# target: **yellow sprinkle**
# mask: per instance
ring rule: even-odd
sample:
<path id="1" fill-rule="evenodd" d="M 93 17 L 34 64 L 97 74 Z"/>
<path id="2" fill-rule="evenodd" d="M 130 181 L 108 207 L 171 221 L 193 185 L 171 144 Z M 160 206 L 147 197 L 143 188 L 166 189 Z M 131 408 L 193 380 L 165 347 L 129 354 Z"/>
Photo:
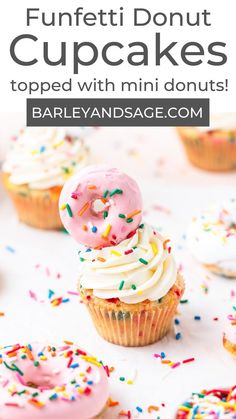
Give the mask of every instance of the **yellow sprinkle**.
<path id="1" fill-rule="evenodd" d="M 111 224 L 108 224 L 106 227 L 106 228 L 102 235 L 103 238 L 107 238 L 109 234 L 112 227 Z"/>
<path id="2" fill-rule="evenodd" d="M 116 256 L 121 256 L 123 255 L 119 252 L 115 250 L 111 250 L 111 254 L 112 254 Z"/>
<path id="3" fill-rule="evenodd" d="M 151 245 L 154 256 L 155 255 L 158 253 L 158 249 L 156 245 L 156 243 L 152 242 L 151 241 Z"/>
<path id="4" fill-rule="evenodd" d="M 78 393 L 83 394 L 84 392 L 84 390 L 83 389 L 78 387 L 77 389 Z"/>
<path id="5" fill-rule="evenodd" d="M 140 290 L 138 292 L 137 290 L 137 295 L 142 295 L 144 293 L 142 292 L 144 291 Z"/>
<path id="6" fill-rule="evenodd" d="M 82 377 L 85 376 L 85 373 L 82 373 L 82 372 L 78 375 Z"/>
<path id="7" fill-rule="evenodd" d="M 133 381 L 131 380 L 127 380 L 127 384 L 131 385 L 132 383 L 133 385 Z"/>
<path id="8" fill-rule="evenodd" d="M 43 356 L 40 356 L 40 360 L 45 361 L 48 359 L 45 355 L 41 355 Z"/>
<path id="9" fill-rule="evenodd" d="M 185 412 L 189 412 L 190 410 L 191 409 L 185 406 L 180 406 L 178 410 L 184 411 Z"/>
<path id="10" fill-rule="evenodd" d="M 63 392 L 65 390 L 65 386 L 61 386 L 63 387 L 55 387 L 55 391 L 58 392 Z"/>
<path id="11" fill-rule="evenodd" d="M 35 155 L 39 153 L 39 151 L 37 150 L 32 150 L 31 153 L 33 155 Z"/>
<path id="12" fill-rule="evenodd" d="M 89 363 L 90 363 L 99 367 L 101 367 L 101 363 L 99 363 L 96 359 L 96 358 L 83 355 L 80 357 L 85 360 Z"/>
<path id="13" fill-rule="evenodd" d="M 60 140 L 62 141 L 59 141 L 53 144 L 53 147 L 56 148 L 64 144 L 64 140 Z"/>
<path id="14" fill-rule="evenodd" d="M 66 204 L 62 204 L 60 207 L 60 210 L 62 210 L 66 209 Z"/>

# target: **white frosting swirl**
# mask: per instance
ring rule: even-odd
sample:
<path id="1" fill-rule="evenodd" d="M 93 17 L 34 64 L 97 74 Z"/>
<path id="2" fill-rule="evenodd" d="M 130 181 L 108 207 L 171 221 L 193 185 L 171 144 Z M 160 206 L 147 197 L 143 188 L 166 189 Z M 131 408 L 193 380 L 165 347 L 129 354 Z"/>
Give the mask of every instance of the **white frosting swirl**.
<path id="1" fill-rule="evenodd" d="M 28 184 L 31 189 L 46 189 L 56 186 L 60 186 L 64 184 L 68 176 L 72 174 L 85 166 L 88 161 L 88 150 L 81 139 L 63 128 L 39 128 L 31 127 L 24 130 L 15 141 L 11 150 L 7 156 L 6 161 L 3 166 L 3 171 L 10 174 L 10 182 L 16 185 Z"/>
<path id="2" fill-rule="evenodd" d="M 95 296 L 103 299 L 118 298 L 123 302 L 129 304 L 133 304 L 141 302 L 147 299 L 151 301 L 155 301 L 166 295 L 175 282 L 177 274 L 176 265 L 173 256 L 169 254 L 165 240 L 161 235 L 153 230 L 149 225 L 145 224 L 143 228 L 139 228 L 131 238 L 123 241 L 115 246 L 102 248 L 101 250 L 84 250 L 80 252 L 80 256 L 82 263 L 82 270 L 80 280 L 81 287 L 88 289 L 92 289 Z M 133 252 L 129 253 L 130 249 Z"/>
<path id="3" fill-rule="evenodd" d="M 236 130 L 236 113 L 230 112 L 228 113 L 224 113 L 214 114 L 210 116 L 210 126 L 208 127 L 198 127 L 199 131 L 206 132 L 214 130 L 228 130 L 226 131 Z"/>
<path id="4" fill-rule="evenodd" d="M 215 264 L 225 270 L 236 271 L 236 200 L 231 200 L 222 205 L 216 205 L 202 211 L 200 215 L 192 220 L 187 237 L 188 246 L 194 257 L 203 264 Z"/>

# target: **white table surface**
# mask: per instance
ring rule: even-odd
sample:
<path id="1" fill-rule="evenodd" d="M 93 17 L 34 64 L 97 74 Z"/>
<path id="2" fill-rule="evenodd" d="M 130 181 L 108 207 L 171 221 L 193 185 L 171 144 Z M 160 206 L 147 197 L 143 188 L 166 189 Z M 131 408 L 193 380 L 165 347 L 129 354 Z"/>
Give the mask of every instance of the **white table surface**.
<path id="1" fill-rule="evenodd" d="M 236 361 L 231 358 L 222 347 L 222 329 L 225 317 L 233 304 L 232 294 L 236 291 L 236 281 L 222 278 L 209 273 L 191 258 L 185 246 L 184 233 L 193 214 L 208 202 L 235 196 L 235 174 L 220 175 L 208 174 L 191 167 L 186 160 L 181 147 L 173 131 L 169 130 L 119 129 L 98 129 L 89 141 L 96 161 L 104 159 L 123 168 L 138 179 L 143 193 L 146 212 L 145 218 L 153 224 L 163 229 L 173 240 L 173 247 L 178 263 L 182 265 L 186 284 L 185 298 L 190 302 L 180 305 L 179 312 L 180 325 L 159 343 L 143 348 L 126 348 L 109 344 L 97 335 L 85 307 L 79 303 L 78 296 L 68 295 L 66 291 L 75 291 L 78 268 L 77 246 L 66 233 L 41 231 L 23 225 L 18 222 L 14 211 L 5 193 L 0 188 L 0 312 L 5 312 L 5 316 L 0 317 L 0 341 L 2 345 L 20 342 L 46 341 L 54 344 L 66 340 L 72 340 L 110 366 L 115 367 L 110 379 L 110 391 L 112 399 L 119 401 L 119 406 L 107 410 L 104 418 L 116 418 L 121 410 L 131 410 L 132 417 L 172 419 L 177 406 L 187 398 L 192 391 L 199 391 L 205 388 L 228 386 L 235 384 Z M 161 364 L 153 353 L 165 352 L 167 358 L 177 362 L 194 356 L 195 361 L 172 369 L 167 365 Z M 55 296 L 70 297 L 70 302 L 62 304 L 58 307 L 51 307 L 48 298 L 48 289 L 55 290 Z M 160 406 L 160 411 L 150 414 L 146 411 L 149 405 Z M 180 331 L 183 339 L 175 340 L 175 331 Z M 37 302 L 28 295 L 30 289 L 37 296 Z M 205 295 L 202 284 L 207 284 L 209 292 Z M 143 413 L 138 414 L 135 406 L 141 406 Z M 194 320 L 195 315 L 201 315 L 201 321 Z M 125 383 L 118 380 L 122 375 L 126 378 Z M 127 380 L 133 380 L 133 384 L 127 384 Z"/>

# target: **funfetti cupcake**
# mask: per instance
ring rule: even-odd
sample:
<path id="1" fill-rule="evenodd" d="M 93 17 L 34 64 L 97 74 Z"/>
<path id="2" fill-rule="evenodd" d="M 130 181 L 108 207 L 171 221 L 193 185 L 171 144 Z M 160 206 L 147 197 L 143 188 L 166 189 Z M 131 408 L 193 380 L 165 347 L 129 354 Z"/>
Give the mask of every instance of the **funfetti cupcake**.
<path id="1" fill-rule="evenodd" d="M 31 226 L 43 229 L 60 229 L 62 226 L 58 210 L 58 202 L 60 193 L 63 185 L 70 176 L 83 168 L 88 163 L 89 152 L 82 139 L 76 134 L 76 130 L 70 132 L 62 128 L 25 128 L 15 140 L 3 166 L 3 180 L 5 187 L 11 198 L 18 214 L 19 220 Z M 77 131 L 83 134 L 83 131 Z"/>
<path id="2" fill-rule="evenodd" d="M 199 215 L 193 218 L 188 231 L 187 238 L 188 247 L 193 256 L 209 270 L 217 274 L 232 278 L 236 278 L 236 199 L 231 199 L 231 200 L 213 205 L 200 211 Z"/>
<path id="3" fill-rule="evenodd" d="M 176 128 L 182 140 L 185 150 L 190 161 L 194 165 L 205 170 L 216 171 L 225 171 L 236 170 L 236 113 L 224 113 L 220 114 L 216 114 L 211 116 L 209 127 L 184 127 Z"/>
<path id="4" fill-rule="evenodd" d="M 148 224 L 142 221 L 142 200 L 140 191 L 135 181 L 131 178 L 117 169 L 97 166 L 91 166 L 72 177 L 65 185 L 60 196 L 60 212 L 62 221 L 66 229 L 76 240 L 80 245 L 79 262 L 81 269 L 78 287 L 80 294 L 90 313 L 98 333 L 109 342 L 126 346 L 142 346 L 150 344 L 159 340 L 169 331 L 179 301 L 184 291 L 184 282 L 182 278 L 177 272 L 175 260 L 171 252 L 170 241 L 164 238 Z"/>

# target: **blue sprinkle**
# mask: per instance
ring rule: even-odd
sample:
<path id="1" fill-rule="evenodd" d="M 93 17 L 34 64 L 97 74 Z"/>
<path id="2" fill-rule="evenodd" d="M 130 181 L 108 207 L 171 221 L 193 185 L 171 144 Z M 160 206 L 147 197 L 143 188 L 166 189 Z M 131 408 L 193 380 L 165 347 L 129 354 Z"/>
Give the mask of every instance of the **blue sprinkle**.
<path id="1" fill-rule="evenodd" d="M 93 385 L 93 381 L 92 380 L 88 380 L 90 381 L 87 381 L 88 386 L 89 385 Z"/>
<path id="2" fill-rule="evenodd" d="M 95 226 L 92 227 L 92 232 L 95 233 L 97 232 L 97 227 Z"/>
<path id="3" fill-rule="evenodd" d="M 70 301 L 70 299 L 68 298 L 66 298 L 62 300 L 62 303 L 66 303 Z"/>
<path id="4" fill-rule="evenodd" d="M 70 368 L 74 369 L 79 367 L 79 363 L 73 363 L 75 364 L 71 364 L 70 367 Z"/>
<path id="5" fill-rule="evenodd" d="M 201 316 L 197 315 L 195 315 L 194 318 L 194 320 L 198 320 L 197 321 L 201 320 Z"/>
<path id="6" fill-rule="evenodd" d="M 58 398 L 58 395 L 55 393 L 49 397 L 51 398 L 49 399 L 54 400 Z"/>
<path id="7" fill-rule="evenodd" d="M 81 386 L 78 384 L 75 385 L 76 389 L 77 388 Z"/>
<path id="8" fill-rule="evenodd" d="M 91 252 L 92 251 L 91 248 L 87 248 L 86 251 L 87 252 Z"/>
<path id="9" fill-rule="evenodd" d="M 182 336 L 180 332 L 178 332 L 175 337 L 177 339 L 175 340 L 179 340 L 183 337 Z"/>
<path id="10" fill-rule="evenodd" d="M 75 401 L 76 400 L 75 396 L 72 396 L 71 399 L 71 401 Z"/>
<path id="11" fill-rule="evenodd" d="M 160 353 L 162 354 L 160 354 L 162 359 L 164 359 L 166 356 L 167 355 L 163 352 Z"/>
<path id="12" fill-rule="evenodd" d="M 143 411 L 143 409 L 141 407 L 137 406 L 136 409 L 138 412 L 142 413 Z"/>
<path id="13" fill-rule="evenodd" d="M 2 358 L 2 355 L 0 353 L 0 358 Z"/>
<path id="14" fill-rule="evenodd" d="M 43 153 L 46 149 L 46 148 L 43 144 L 40 148 L 40 153 Z"/>
<path id="15" fill-rule="evenodd" d="M 175 325 L 179 325 L 180 323 L 179 319 L 176 318 L 174 321 Z"/>
<path id="16" fill-rule="evenodd" d="M 30 351 L 32 351 L 32 348 L 31 344 L 29 344 L 27 345 Z"/>
<path id="17" fill-rule="evenodd" d="M 49 289 L 48 294 L 48 298 L 51 299 L 51 297 L 55 294 L 53 290 Z"/>
<path id="18" fill-rule="evenodd" d="M 12 247 L 7 245 L 5 248 L 5 249 L 11 253 L 15 253 L 15 249 Z"/>
<path id="19" fill-rule="evenodd" d="M 39 357 L 44 355 L 43 352 L 39 352 L 38 354 L 38 358 Z"/>

